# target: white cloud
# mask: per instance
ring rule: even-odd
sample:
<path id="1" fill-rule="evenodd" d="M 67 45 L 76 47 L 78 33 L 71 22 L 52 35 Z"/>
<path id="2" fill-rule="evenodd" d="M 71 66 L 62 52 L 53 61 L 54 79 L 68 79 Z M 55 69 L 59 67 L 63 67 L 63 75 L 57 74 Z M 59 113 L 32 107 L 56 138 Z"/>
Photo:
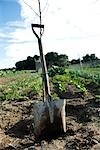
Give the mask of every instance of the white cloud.
<path id="1" fill-rule="evenodd" d="M 85 54 L 90 53 L 95 53 L 99 57 L 100 57 L 100 1 L 96 1 L 96 0 L 41 0 L 41 8 L 42 8 L 42 21 L 45 26 L 44 34 L 43 34 L 43 48 L 44 48 L 44 53 L 50 52 L 49 51 L 55 51 L 59 53 L 64 53 L 68 55 L 70 59 L 77 58 L 79 57 L 79 54 L 81 56 L 85 55 Z M 12 58 L 12 61 L 14 59 L 14 62 L 25 58 L 30 55 L 30 56 L 34 56 L 34 55 L 39 53 L 39 50 L 38 50 L 38 43 L 36 38 L 35 35 L 34 36 L 31 29 L 31 23 L 39 23 L 39 17 L 34 12 L 38 13 L 38 0 L 24 0 L 25 1 L 25 3 L 23 2 L 23 0 L 18 0 L 19 3 L 21 7 L 21 17 L 22 17 L 22 21 L 10 22 L 7 24 L 9 30 L 8 32 L 3 31 L 2 33 L 0 29 L 0 35 L 1 37 L 6 38 L 8 37 L 8 40 L 6 39 L 5 54 L 8 59 L 11 59 Z M 31 6 L 31 8 L 28 5 L 30 5 Z M 28 5 L 24 4 L 27 3 Z M 9 35 L 8 34 L 9 33 Z"/>
<path id="2" fill-rule="evenodd" d="M 0 33 L 0 37 L 3 37 L 1 38 L 5 37 L 5 34 L 1 32 Z"/>
<path id="3" fill-rule="evenodd" d="M 34 38 L 33 34 L 31 30 L 31 27 L 27 29 L 27 27 L 20 27 L 21 23 L 20 21 L 19 23 L 18 23 L 14 25 L 14 23 L 12 23 L 8 24 L 7 30 L 1 30 L 0 33 L 0 51 L 2 55 L 0 55 L 0 68 L 11 67 L 13 67 L 16 62 L 20 60 L 24 59 L 28 58 L 26 57 L 30 55 L 33 56 L 37 53 L 38 55 L 37 50 L 37 46 L 35 41 Z M 19 26 L 19 28 L 17 28 L 15 27 Z M 9 29 L 12 28 L 12 30 Z"/>
<path id="4" fill-rule="evenodd" d="M 26 57 L 30 55 L 30 56 L 34 56 L 34 54 L 38 54 L 37 50 L 35 49 L 37 49 L 37 45 L 35 44 L 30 43 L 32 44 L 29 43 L 24 43 L 22 44 L 12 44 L 11 46 L 7 47 L 8 51 L 6 53 L 7 56 L 10 57 L 15 58 L 17 61 L 22 59 L 26 59 Z"/>
<path id="5" fill-rule="evenodd" d="M 46 29 L 45 35 L 44 33 L 45 38 L 48 37 L 49 41 L 47 41 L 48 45 L 46 43 L 46 47 L 50 47 L 52 48 L 49 50 L 55 50 L 55 49 L 62 53 L 64 52 L 64 53 L 68 54 L 71 59 L 77 57 L 84 55 L 88 53 L 96 53 L 97 56 L 100 57 L 100 32 L 100 18 L 99 20 L 100 14 L 100 1 L 96 3 L 96 1 L 94 0 L 83 0 L 85 1 L 79 0 L 75 0 L 77 1 L 72 0 L 68 1 L 69 0 L 65 0 L 61 1 L 53 1 L 51 5 L 48 16 L 47 26 L 48 30 Z M 50 41 L 50 45 L 49 43 Z"/>
<path id="6" fill-rule="evenodd" d="M 20 0 L 18 1 L 21 7 L 21 16 L 24 20 L 24 22 L 28 23 L 26 24 L 31 23 L 35 20 L 36 21 L 37 20 L 37 16 L 34 12 L 38 13 L 38 1 L 36 0 Z"/>
<path id="7" fill-rule="evenodd" d="M 15 67 L 15 65 L 14 65 L 16 62 L 17 61 L 11 58 L 7 59 L 9 58 L 4 58 L 0 60 L 0 69 L 8 68 L 13 67 Z"/>

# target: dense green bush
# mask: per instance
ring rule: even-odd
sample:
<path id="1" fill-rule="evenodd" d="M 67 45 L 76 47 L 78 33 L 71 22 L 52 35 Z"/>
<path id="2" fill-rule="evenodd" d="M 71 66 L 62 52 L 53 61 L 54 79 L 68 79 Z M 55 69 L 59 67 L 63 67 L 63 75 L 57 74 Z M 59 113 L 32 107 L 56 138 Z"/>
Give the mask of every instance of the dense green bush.
<path id="1" fill-rule="evenodd" d="M 59 67 L 55 66 L 57 67 L 53 67 L 48 70 L 48 74 L 51 78 L 52 77 L 58 74 L 61 75 L 63 75 L 65 72 L 65 68 L 63 67 Z"/>

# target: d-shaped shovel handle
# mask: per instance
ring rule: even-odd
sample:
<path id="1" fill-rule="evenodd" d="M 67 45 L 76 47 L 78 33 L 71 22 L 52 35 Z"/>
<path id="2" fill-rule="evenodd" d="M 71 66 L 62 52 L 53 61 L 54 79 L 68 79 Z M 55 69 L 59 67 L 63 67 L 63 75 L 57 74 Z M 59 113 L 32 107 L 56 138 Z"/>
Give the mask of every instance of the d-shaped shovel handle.
<path id="1" fill-rule="evenodd" d="M 35 35 L 38 39 L 39 41 L 39 37 L 40 39 L 42 35 L 41 30 L 42 28 L 44 31 L 44 25 L 38 24 L 31 24 L 32 30 Z M 40 36 L 37 34 L 34 28 L 39 28 L 40 30 Z"/>

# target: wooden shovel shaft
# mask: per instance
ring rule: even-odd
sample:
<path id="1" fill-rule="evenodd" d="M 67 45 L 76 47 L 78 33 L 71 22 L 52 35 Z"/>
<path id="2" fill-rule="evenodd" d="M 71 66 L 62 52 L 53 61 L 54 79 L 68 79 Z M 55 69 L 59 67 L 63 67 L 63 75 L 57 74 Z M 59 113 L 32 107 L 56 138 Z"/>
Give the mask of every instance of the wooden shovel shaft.
<path id="1" fill-rule="evenodd" d="M 46 64 L 45 57 L 43 54 L 43 50 L 42 45 L 41 38 L 38 38 L 38 42 L 40 54 L 41 61 L 42 67 L 43 80 L 46 94 L 46 97 L 49 101 L 50 99 L 50 91 L 49 82 L 47 70 Z"/>

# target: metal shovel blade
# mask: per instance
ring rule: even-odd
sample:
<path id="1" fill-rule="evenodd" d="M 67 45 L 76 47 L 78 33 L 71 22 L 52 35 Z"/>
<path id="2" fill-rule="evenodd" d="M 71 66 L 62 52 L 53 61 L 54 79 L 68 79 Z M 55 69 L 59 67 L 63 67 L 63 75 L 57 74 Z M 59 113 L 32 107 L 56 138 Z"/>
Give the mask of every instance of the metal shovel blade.
<path id="1" fill-rule="evenodd" d="M 34 133 L 36 137 L 38 137 L 43 133 L 47 131 L 56 132 L 66 132 L 66 115 L 65 111 L 66 101 L 63 99 L 59 99 L 61 100 L 52 100 L 54 107 L 53 106 L 54 112 L 54 120 L 52 124 L 50 121 L 50 114 L 47 102 L 49 101 L 41 102 L 43 101 L 40 101 L 34 104 L 33 113 L 34 113 L 33 116 L 34 116 L 33 120 L 34 124 L 33 122 L 34 126 Z"/>

